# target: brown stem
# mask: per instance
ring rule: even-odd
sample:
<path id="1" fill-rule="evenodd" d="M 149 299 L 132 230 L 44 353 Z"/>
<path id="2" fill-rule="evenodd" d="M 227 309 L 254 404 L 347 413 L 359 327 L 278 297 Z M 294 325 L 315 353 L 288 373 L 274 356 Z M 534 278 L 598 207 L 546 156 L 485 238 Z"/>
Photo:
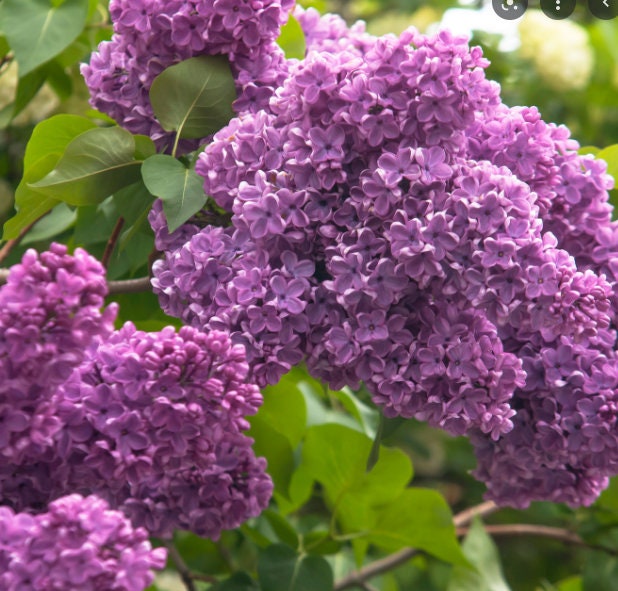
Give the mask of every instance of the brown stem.
<path id="1" fill-rule="evenodd" d="M 172 541 L 165 541 L 164 544 L 168 548 L 169 554 L 176 567 L 176 569 L 188 591 L 196 591 L 194 581 L 203 581 L 214 585 L 214 584 L 218 583 L 218 579 L 210 575 L 194 572 L 189 569 L 184 560 L 175 546 Z"/>
<path id="2" fill-rule="evenodd" d="M 109 281 L 107 284 L 109 294 L 134 293 L 149 291 L 152 289 L 150 277 L 141 277 L 141 278 L 125 280 Z"/>
<path id="3" fill-rule="evenodd" d="M 588 544 L 577 534 L 566 529 L 562 528 L 533 524 L 505 524 L 503 525 L 484 525 L 485 531 L 492 536 L 523 536 L 530 535 L 558 540 L 567 543 L 582 546 L 588 546 Z M 466 535 L 468 531 L 469 527 L 461 527 L 456 530 L 459 537 Z"/>
<path id="4" fill-rule="evenodd" d="M 123 227 L 125 222 L 124 218 L 120 217 L 117 222 L 107 243 L 101 261 L 102 265 L 107 269 L 108 268 L 110 259 Z"/>
<path id="5" fill-rule="evenodd" d="M 175 546 L 172 541 L 166 541 L 165 544 L 168 550 L 170 556 L 176 567 L 176 569 L 182 580 L 187 590 L 188 591 L 197 591 L 192 574 L 182 557 Z"/>
<path id="6" fill-rule="evenodd" d="M 0 250 L 0 265 L 8 257 L 15 247 L 16 248 L 18 246 L 26 235 L 40 219 L 49 213 L 48 212 L 42 216 L 41 216 L 31 223 L 22 229 L 17 237 L 13 239 L 8 240 L 4 246 Z"/>
<path id="7" fill-rule="evenodd" d="M 335 591 L 341 591 L 348 588 L 362 586 L 364 582 L 378 575 L 391 570 L 405 563 L 419 551 L 413 548 L 406 548 L 379 560 L 374 561 L 358 571 L 349 574 L 338 581 L 334 587 Z M 467 509 L 454 516 L 453 522 L 456 527 L 462 527 L 468 524 L 477 516 L 482 516 L 487 515 L 499 509 L 493 502 L 489 501 Z"/>
<path id="8" fill-rule="evenodd" d="M 484 526 L 487 533 L 493 536 L 535 536 L 553 539 L 566 543 L 594 550 L 598 550 L 614 556 L 618 556 L 618 550 L 605 546 L 596 544 L 588 543 L 575 533 L 569 530 L 562 528 L 533 524 L 506 524 L 502 525 L 486 525 Z M 457 535 L 462 536 L 466 534 L 468 528 L 462 527 L 457 529 Z"/>
<path id="9" fill-rule="evenodd" d="M 110 281 L 107 284 L 109 294 L 134 293 L 149 291 L 152 289 L 150 277 L 143 277 L 134 279 Z M 0 285 L 6 284 L 10 270 L 10 269 L 0 268 Z"/>

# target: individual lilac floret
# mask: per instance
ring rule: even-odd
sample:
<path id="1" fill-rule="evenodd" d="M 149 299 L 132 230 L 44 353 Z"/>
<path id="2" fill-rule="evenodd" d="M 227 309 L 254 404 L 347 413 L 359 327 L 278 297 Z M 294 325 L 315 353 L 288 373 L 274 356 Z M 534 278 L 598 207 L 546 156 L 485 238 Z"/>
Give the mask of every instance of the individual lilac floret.
<path id="1" fill-rule="evenodd" d="M 93 496 L 84 498 L 76 493 L 59 499 L 50 504 L 47 512 L 34 516 L 13 512 L 9 507 L 0 507 L 0 588 L 9 591 L 56 591 L 60 589 L 78 589 L 82 591 L 142 591 L 151 584 L 154 578 L 153 569 L 161 569 L 165 566 L 166 550 L 162 548 L 153 549 L 143 528 L 134 528 L 126 517 L 119 511 L 111 510 L 106 502 Z"/>
<path id="2" fill-rule="evenodd" d="M 20 263 L 11 268 L 6 285 L 0 287 L 0 446 L 5 464 L 20 463 L 25 455 L 38 456 L 50 445 L 52 436 L 61 427 L 50 400 L 57 387 L 65 381 L 84 358 L 85 350 L 93 339 L 106 336 L 112 332 L 116 308 L 113 304 L 101 312 L 107 290 L 104 268 L 98 261 L 79 248 L 71 256 L 64 245 L 52 244 L 48 251 L 38 254 L 33 250 L 27 250 Z"/>
<path id="3" fill-rule="evenodd" d="M 107 340 L 90 349 L 86 360 L 60 389 L 54 400 L 64 427 L 57 435 L 51 477 L 58 495 L 65 489 L 97 494 L 125 512 L 135 525 L 145 526 L 152 535 L 170 537 L 175 529 L 186 529 L 203 536 L 217 538 L 222 530 L 236 527 L 265 508 L 272 494 L 272 482 L 265 472 L 265 459 L 255 457 L 251 447 L 253 440 L 242 433 L 250 426 L 244 417 L 255 413 L 262 401 L 259 389 L 247 380 L 248 368 L 243 348 L 232 344 L 226 334 L 214 331 L 204 334 L 186 326 L 177 333 L 171 326 L 155 334 L 138 331 L 128 323 Z"/>
<path id="4" fill-rule="evenodd" d="M 82 70 L 91 95 L 91 104 L 114 119 L 131 132 L 152 136 L 160 149 L 170 148 L 173 142 L 173 134 L 164 131 L 154 116 L 149 97 L 150 88 L 154 79 L 166 68 L 189 58 L 202 55 L 224 55 L 228 57 L 238 90 L 237 111 L 249 110 L 254 111 L 266 105 L 275 87 L 280 84 L 287 69 L 285 55 L 275 42 L 295 0 L 262 0 L 250 3 L 242 0 L 111 0 L 109 8 L 115 34 L 110 41 L 102 43 Z M 198 144 L 194 141 L 185 141 L 180 146 L 186 150 L 194 149 Z"/>

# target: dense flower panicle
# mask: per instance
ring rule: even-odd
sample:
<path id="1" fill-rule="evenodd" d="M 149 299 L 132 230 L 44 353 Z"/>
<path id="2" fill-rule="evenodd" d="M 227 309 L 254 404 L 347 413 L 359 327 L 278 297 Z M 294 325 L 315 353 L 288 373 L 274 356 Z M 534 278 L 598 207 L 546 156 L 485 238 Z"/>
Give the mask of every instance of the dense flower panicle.
<path id="1" fill-rule="evenodd" d="M 262 385 L 273 382 L 302 358 L 312 373 L 334 387 L 366 385 L 387 416 L 417 417 L 453 433 L 471 436 L 480 459 L 476 475 L 487 483 L 491 499 L 520 506 L 547 497 L 574 505 L 590 502 L 618 467 L 614 401 L 618 377 L 615 347 L 618 235 L 606 194 L 611 185 L 604 163 L 578 154 L 566 128 L 545 123 L 535 108 L 509 108 L 501 104 L 498 86 L 483 77 L 487 62 L 478 49 L 444 31 L 427 38 L 409 29 L 400 36 L 370 37 L 359 25 L 348 31 L 338 18 L 296 11 L 309 43 L 306 59 L 289 65 L 288 75 L 262 111 L 242 113 L 216 135 L 200 156 L 195 170 L 203 176 L 205 191 L 231 215 L 231 227 L 223 228 L 195 219 L 170 235 L 160 206 L 154 207 L 150 219 L 165 257 L 155 264 L 153 284 L 164 309 L 198 328 L 230 330 L 233 342 L 244 345 L 254 378 Z"/>
<path id="2" fill-rule="evenodd" d="M 155 334 L 138 331 L 128 322 L 123 328 L 90 347 L 84 361 L 54 395 L 52 403 L 62 427 L 55 435 L 53 449 L 36 463 L 26 464 L 13 477 L 5 471 L 2 484 L 4 501 L 19 509 L 36 509 L 69 491 L 98 495 L 126 513 L 135 525 L 143 526 L 153 535 L 170 537 L 175 529 L 188 529 L 199 535 L 216 538 L 223 529 L 231 529 L 259 513 L 268 503 L 273 486 L 265 471 L 265 460 L 255 457 L 251 448 L 252 440 L 242 433 L 249 426 L 244 416 L 256 413 L 262 399 L 258 387 L 247 382 L 248 366 L 241 345 L 232 345 L 227 335 L 214 331 L 205 334 L 187 326 L 177 333 L 171 326 Z"/>
<path id="3" fill-rule="evenodd" d="M 20 263 L 11 268 L 6 285 L 0 287 L 0 449 L 5 462 L 20 462 L 24 455 L 36 456 L 44 452 L 60 425 L 50 401 L 57 387 L 65 381 L 84 357 L 84 350 L 94 338 L 106 336 L 112 332 L 117 307 L 112 305 L 101 311 L 107 291 L 104 268 L 97 260 L 78 248 L 71 256 L 64 245 L 52 244 L 48 251 L 38 254 L 33 250 L 27 250 Z"/>
<path id="4" fill-rule="evenodd" d="M 142 591 L 152 583 L 154 576 L 152 569 L 161 569 L 165 566 L 166 552 L 164 548 L 153 549 L 143 528 L 134 528 L 122 513 L 110 509 L 106 502 L 93 496 L 85 497 L 74 494 L 59 499 L 50 504 L 47 512 L 35 516 L 13 512 L 9 507 L 0 507 L 0 588 L 7 591 L 56 591 L 60 589 L 78 589 L 82 591 Z"/>
<path id="5" fill-rule="evenodd" d="M 275 41 L 293 5 L 294 0 L 259 0 L 251 3 L 241 0 L 111 0 L 109 8 L 115 34 L 110 41 L 102 43 L 82 70 L 91 95 L 91 104 L 114 119 L 131 132 L 148 135 L 155 140 L 159 148 L 169 148 L 173 142 L 173 135 L 164 131 L 154 116 L 149 97 L 150 88 L 155 78 L 166 68 L 189 58 L 202 55 L 227 55 L 238 90 L 237 110 L 256 110 L 266 105 L 274 88 L 280 84 L 288 67 L 283 53 Z M 182 141 L 180 148 L 188 151 L 198 146 L 194 141 Z"/>

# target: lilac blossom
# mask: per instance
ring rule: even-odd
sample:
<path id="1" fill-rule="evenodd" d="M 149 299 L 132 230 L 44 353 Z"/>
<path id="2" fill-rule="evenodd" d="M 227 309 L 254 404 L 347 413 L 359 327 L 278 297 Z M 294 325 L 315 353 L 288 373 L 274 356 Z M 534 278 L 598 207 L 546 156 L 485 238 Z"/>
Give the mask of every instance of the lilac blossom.
<path id="1" fill-rule="evenodd" d="M 13 512 L 9 507 L 0 507 L 0 588 L 12 591 L 54 591 L 58 589 L 80 589 L 92 591 L 144 591 L 154 580 L 153 569 L 162 569 L 165 565 L 167 551 L 163 548 L 152 549 L 146 530 L 134 527 L 121 512 L 110 509 L 106 502 L 94 496 L 85 497 L 74 494 L 53 501 L 46 512 L 35 516 Z"/>
<path id="2" fill-rule="evenodd" d="M 479 460 L 475 475 L 487 484 L 490 499 L 521 507 L 538 498 L 577 504 L 591 503 L 618 468 L 615 432 L 618 364 L 614 350 L 618 291 L 618 225 L 612 221 L 607 191 L 612 185 L 603 162 L 579 154 L 566 128 L 543 122 L 536 108 L 509 108 L 501 103 L 498 87 L 483 76 L 488 63 L 478 49 L 445 31 L 427 38 L 410 29 L 399 36 L 371 37 L 360 24 L 349 28 L 339 18 L 296 10 L 307 37 L 307 58 L 291 64 L 262 111 L 246 111 L 216 134 L 199 157 L 196 170 L 204 179 L 204 189 L 232 218 L 227 228 L 194 219 L 170 236 L 159 204 L 149 216 L 164 257 L 155 263 L 153 284 L 164 309 L 201 330 L 230 330 L 232 342 L 244 346 L 252 375 L 260 385 L 276 382 L 293 364 L 304 360 L 310 372 L 334 388 L 364 384 L 386 415 L 420 419 L 472 440 Z M 302 275 L 291 269 L 302 264 Z"/>

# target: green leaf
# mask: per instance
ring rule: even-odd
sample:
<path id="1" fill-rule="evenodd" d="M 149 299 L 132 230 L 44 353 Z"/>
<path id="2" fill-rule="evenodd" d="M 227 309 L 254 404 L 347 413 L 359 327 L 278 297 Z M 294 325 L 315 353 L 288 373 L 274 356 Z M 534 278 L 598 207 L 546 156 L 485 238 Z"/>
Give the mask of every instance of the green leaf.
<path id="1" fill-rule="evenodd" d="M 268 463 L 267 473 L 272 477 L 276 492 L 287 498 L 291 476 L 294 471 L 295 465 L 293 450 L 287 438 L 271 427 L 267 421 L 258 416 L 250 417 L 251 428 L 247 435 L 255 440 L 253 447 L 256 455 L 265 457 Z"/>
<path id="2" fill-rule="evenodd" d="M 14 53 L 19 66 L 20 77 L 24 76 L 60 53 L 74 41 L 85 27 L 88 11 L 88 0 L 65 0 L 60 6 L 51 6 L 49 0 L 4 0 L 0 10 L 0 25 Z"/>
<path id="3" fill-rule="evenodd" d="M 287 438 L 293 449 L 297 447 L 305 433 L 307 420 L 307 411 L 305 399 L 297 384 L 294 373 L 288 373 L 281 378 L 277 385 L 264 388 L 263 393 L 264 401 L 258 412 L 257 416 L 263 418 L 269 425 Z"/>
<path id="4" fill-rule="evenodd" d="M 162 127 L 167 131 L 176 131 L 180 138 L 203 138 L 225 126 L 234 115 L 232 104 L 236 97 L 235 83 L 226 56 L 201 56 L 188 59 L 166 69 L 153 81 L 150 91 L 150 97 L 153 110 Z"/>
<path id="5" fill-rule="evenodd" d="M 332 569 L 327 561 L 319 556 L 310 556 L 299 554 L 289 546 L 277 544 L 267 548 L 258 555 L 258 572 L 261 588 L 265 591 L 332 591 L 334 583 Z"/>
<path id="6" fill-rule="evenodd" d="M 603 149 L 599 151 L 595 154 L 595 158 L 602 159 L 606 161 L 608 166 L 608 173 L 613 176 L 618 184 L 618 144 L 614 144 Z"/>
<path id="7" fill-rule="evenodd" d="M 26 148 L 24 159 L 24 168 L 25 172 L 35 167 L 36 163 L 46 157 L 53 154 L 58 161 L 71 141 L 86 131 L 97 127 L 92 121 L 84 117 L 74 115 L 60 114 L 51 117 L 39 123 L 34 129 Z"/>
<path id="8" fill-rule="evenodd" d="M 442 496 L 436 491 L 419 488 L 407 488 L 397 499 L 385 506 L 378 517 L 375 525 L 370 534 L 369 539 L 372 543 L 390 552 L 396 551 L 406 547 L 414 547 L 425 551 L 449 563 L 467 565 L 468 563 L 458 543 L 450 509 Z"/>
<path id="9" fill-rule="evenodd" d="M 402 493 L 412 477 L 412 465 L 407 455 L 399 449 L 381 448 L 378 461 L 370 472 L 366 471 L 367 462 L 372 445 L 372 440 L 362 433 L 339 424 L 328 424 L 311 427 L 308 431 L 302 453 L 302 468 L 323 486 L 326 501 L 341 525 L 345 533 L 368 531 L 372 529 L 382 506 L 392 502 Z"/>
<path id="10" fill-rule="evenodd" d="M 363 403 L 349 388 L 345 387 L 338 391 L 330 391 L 331 395 L 339 401 L 344 408 L 358 423 L 361 428 L 370 438 L 375 438 L 381 414 L 374 408 Z"/>
<path id="11" fill-rule="evenodd" d="M 125 130 L 118 127 L 97 128 L 86 131 L 71 141 L 55 168 L 40 181 L 28 184 L 30 188 L 37 190 L 47 196 L 74 205 L 92 205 L 100 202 L 118 190 L 140 180 L 141 161 L 137 161 L 134 157 L 136 148 L 133 136 Z"/>
<path id="12" fill-rule="evenodd" d="M 587 552 L 586 561 L 583 572 L 583 591 L 615 591 L 618 578 L 618 558 L 601 551 Z"/>
<path id="13" fill-rule="evenodd" d="M 60 203 L 46 216 L 41 219 L 28 233 L 22 241 L 23 245 L 33 244 L 39 241 L 47 240 L 62 233 L 74 224 L 77 218 L 77 213 L 64 203 Z"/>
<path id="14" fill-rule="evenodd" d="M 54 168 L 68 145 L 73 139 L 86 131 L 96 127 L 91 121 L 82 117 L 62 114 L 54 116 L 38 124 L 34 129 L 26 148 L 24 159 L 24 175 L 15 193 L 15 203 L 18 211 L 14 217 L 7 221 L 4 227 L 3 240 L 17 237 L 20 231 L 59 204 L 59 200 L 47 196 L 29 187 L 29 184 L 42 178 Z"/>
<path id="15" fill-rule="evenodd" d="M 144 183 L 148 189 L 153 195 L 162 199 L 164 212 L 166 216 L 169 231 L 173 232 L 204 206 L 207 198 L 204 192 L 202 178 L 193 170 L 185 167 L 183 163 L 171 156 L 160 154 L 156 154 L 144 160 L 141 171 Z"/>
<path id="16" fill-rule="evenodd" d="M 290 59 L 295 58 L 300 60 L 304 59 L 306 51 L 306 42 L 304 33 L 300 24 L 297 19 L 290 15 L 286 24 L 281 28 L 281 32 L 277 41 L 278 45 L 282 48 L 285 54 L 286 58 Z"/>
<path id="17" fill-rule="evenodd" d="M 280 514 L 272 510 L 268 509 L 261 514 L 268 522 L 280 541 L 291 547 L 296 548 L 299 540 L 297 532 L 287 520 Z"/>
<path id="18" fill-rule="evenodd" d="M 210 588 L 210 591 L 260 591 L 257 582 L 252 579 L 250 575 L 244 572 L 237 572 L 229 578 Z"/>
<path id="19" fill-rule="evenodd" d="M 500 563 L 500 558 L 496 547 L 492 539 L 486 532 L 480 520 L 475 519 L 462 545 L 462 550 L 473 568 L 457 565 L 453 569 L 447 591 L 510 591 L 510 588 L 504 579 Z"/>
<path id="20" fill-rule="evenodd" d="M 596 155 L 600 150 L 600 148 L 590 145 L 586 145 L 588 146 L 581 146 L 578 150 L 578 154 L 583 155 L 589 154 Z"/>
<path id="21" fill-rule="evenodd" d="M 23 77 L 18 80 L 16 92 L 14 100 L 0 111 L 0 128 L 4 128 L 9 125 L 12 120 L 23 111 L 23 110 L 37 93 L 45 81 L 46 77 L 46 72 L 45 68 L 40 68 Z"/>
<path id="22" fill-rule="evenodd" d="M 583 591 L 583 582 L 581 576 L 573 576 L 562 580 L 556 583 L 556 587 L 557 591 Z"/>

